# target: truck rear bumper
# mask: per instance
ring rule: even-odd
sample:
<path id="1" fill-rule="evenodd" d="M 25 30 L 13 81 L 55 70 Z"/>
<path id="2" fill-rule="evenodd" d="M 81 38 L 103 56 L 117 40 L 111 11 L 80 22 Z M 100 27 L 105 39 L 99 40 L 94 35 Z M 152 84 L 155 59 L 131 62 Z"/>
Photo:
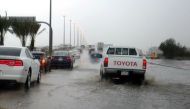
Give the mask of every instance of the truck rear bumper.
<path id="1" fill-rule="evenodd" d="M 109 74 L 117 74 L 122 72 L 126 72 L 136 74 L 145 74 L 146 70 L 130 69 L 120 69 L 108 68 L 104 68 L 104 73 Z"/>

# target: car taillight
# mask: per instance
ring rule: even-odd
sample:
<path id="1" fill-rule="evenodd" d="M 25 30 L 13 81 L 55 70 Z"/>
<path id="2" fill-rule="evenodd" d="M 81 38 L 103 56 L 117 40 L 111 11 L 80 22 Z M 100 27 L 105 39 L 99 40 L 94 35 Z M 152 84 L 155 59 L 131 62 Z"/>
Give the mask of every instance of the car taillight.
<path id="1" fill-rule="evenodd" d="M 143 59 L 143 69 L 146 69 L 147 65 L 147 60 L 145 59 Z"/>
<path id="2" fill-rule="evenodd" d="M 23 66 L 23 64 L 22 60 L 15 60 L 9 59 L 11 60 L 7 59 L 0 59 L 0 64 L 4 64 L 10 66 Z"/>
<path id="3" fill-rule="evenodd" d="M 69 56 L 64 57 L 67 59 L 65 60 L 71 60 L 71 57 Z"/>
<path id="4" fill-rule="evenodd" d="M 45 64 L 46 60 L 45 62 L 45 59 L 42 59 L 42 64 Z"/>
<path id="5" fill-rule="evenodd" d="M 105 57 L 104 60 L 104 67 L 108 67 L 108 57 Z"/>

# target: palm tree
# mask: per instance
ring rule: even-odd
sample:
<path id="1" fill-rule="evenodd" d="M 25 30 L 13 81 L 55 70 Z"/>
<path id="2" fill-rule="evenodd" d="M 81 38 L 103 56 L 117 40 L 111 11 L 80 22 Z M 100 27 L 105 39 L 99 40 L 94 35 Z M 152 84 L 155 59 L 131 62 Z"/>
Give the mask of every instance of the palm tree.
<path id="1" fill-rule="evenodd" d="M 5 34 L 8 30 L 8 28 L 9 28 L 11 23 L 10 22 L 7 18 L 7 17 L 2 18 L 1 16 L 0 18 L 0 45 L 4 45 L 4 40 Z"/>
<path id="2" fill-rule="evenodd" d="M 36 22 L 31 22 L 30 33 L 29 33 L 31 37 L 30 50 L 33 51 L 35 43 L 36 35 L 37 34 L 39 29 L 41 25 Z"/>
<path id="3" fill-rule="evenodd" d="M 21 21 L 21 22 L 16 20 L 14 21 L 13 22 L 11 26 L 13 30 L 13 31 L 20 40 L 22 44 L 23 48 L 24 47 L 26 46 L 26 42 L 27 38 L 30 33 L 31 24 L 33 24 L 31 22 L 27 21 Z"/>

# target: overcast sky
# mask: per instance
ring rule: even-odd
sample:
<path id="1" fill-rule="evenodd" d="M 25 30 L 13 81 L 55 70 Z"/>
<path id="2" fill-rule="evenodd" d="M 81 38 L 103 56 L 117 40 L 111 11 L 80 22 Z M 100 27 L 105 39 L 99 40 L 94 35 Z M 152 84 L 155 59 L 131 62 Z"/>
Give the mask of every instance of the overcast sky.
<path id="1" fill-rule="evenodd" d="M 52 0 L 52 12 L 52 21 L 54 33 L 53 44 L 56 45 L 63 43 L 63 16 L 66 15 L 66 43 L 69 43 L 69 21 L 70 19 L 81 29 L 88 44 L 97 42 L 101 41 L 112 44 L 116 45 L 129 46 L 134 46 L 145 50 L 152 46 L 159 46 L 160 43 L 170 37 L 174 38 L 183 45 L 190 46 L 190 0 Z M 49 0 L 0 0 L 0 11 L 1 17 L 5 15 L 6 10 L 9 16 L 36 16 L 38 21 L 45 21 L 49 22 Z M 39 46 L 48 45 L 48 27 L 43 24 L 42 28 L 46 28 L 46 31 L 45 31 L 37 37 L 36 45 Z M 14 35 L 7 33 L 5 41 L 5 45 L 15 45 L 20 46 L 19 40 Z"/>

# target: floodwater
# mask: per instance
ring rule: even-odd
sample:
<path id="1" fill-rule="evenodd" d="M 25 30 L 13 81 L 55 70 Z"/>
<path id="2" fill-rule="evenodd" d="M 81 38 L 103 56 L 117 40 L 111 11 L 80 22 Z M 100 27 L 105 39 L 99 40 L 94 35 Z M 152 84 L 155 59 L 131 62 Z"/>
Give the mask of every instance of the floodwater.
<path id="1" fill-rule="evenodd" d="M 181 69 L 174 68 L 157 65 L 148 64 L 148 68 L 146 73 L 146 77 L 145 81 L 140 84 L 126 79 L 112 79 L 100 81 L 99 72 L 100 64 L 96 62 L 92 62 L 89 58 L 87 50 L 83 52 L 80 62 L 75 66 L 73 70 L 65 69 L 55 69 L 51 72 L 47 74 L 43 74 L 41 85 L 33 84 L 29 91 L 24 90 L 23 86 L 17 87 L 11 86 L 0 86 L 0 109 L 64 109 L 62 108 L 69 109 L 189 109 L 190 105 L 190 70 L 187 69 L 190 68 L 190 61 L 182 61 L 160 60 L 149 60 L 149 62 L 155 63 L 168 66 L 173 66 L 181 68 Z"/>

